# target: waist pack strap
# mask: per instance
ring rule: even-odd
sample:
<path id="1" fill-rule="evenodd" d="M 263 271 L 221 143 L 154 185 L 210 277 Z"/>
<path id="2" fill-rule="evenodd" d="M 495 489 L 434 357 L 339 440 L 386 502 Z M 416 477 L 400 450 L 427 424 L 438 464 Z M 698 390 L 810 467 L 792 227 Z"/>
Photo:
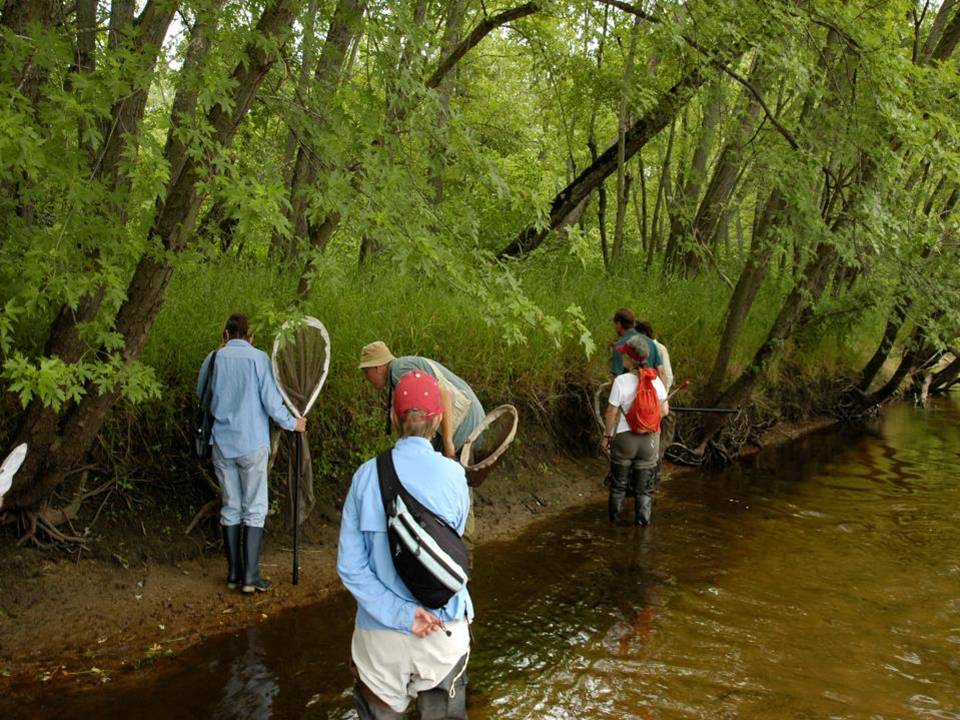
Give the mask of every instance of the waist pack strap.
<path id="1" fill-rule="evenodd" d="M 384 508 L 385 514 L 389 517 L 391 513 L 391 509 L 396 499 L 400 492 L 401 485 L 392 458 L 392 451 L 388 450 L 377 457 L 377 472 L 382 501 Z"/>

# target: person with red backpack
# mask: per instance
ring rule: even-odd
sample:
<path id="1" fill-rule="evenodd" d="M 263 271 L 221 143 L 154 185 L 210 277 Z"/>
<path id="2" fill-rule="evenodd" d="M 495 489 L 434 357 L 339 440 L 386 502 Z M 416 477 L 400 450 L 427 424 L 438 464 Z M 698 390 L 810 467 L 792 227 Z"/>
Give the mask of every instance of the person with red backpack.
<path id="1" fill-rule="evenodd" d="M 647 344 L 643 336 L 634 336 L 615 349 L 623 354 L 626 372 L 616 377 L 611 388 L 605 418 L 603 449 L 610 454 L 611 463 L 608 513 L 611 523 L 617 521 L 629 486 L 636 496 L 634 525 L 645 526 L 650 523 L 652 508 L 652 496 L 659 478 L 659 443 L 660 421 L 669 411 L 667 391 L 656 370 L 645 366 L 648 356 Z"/>

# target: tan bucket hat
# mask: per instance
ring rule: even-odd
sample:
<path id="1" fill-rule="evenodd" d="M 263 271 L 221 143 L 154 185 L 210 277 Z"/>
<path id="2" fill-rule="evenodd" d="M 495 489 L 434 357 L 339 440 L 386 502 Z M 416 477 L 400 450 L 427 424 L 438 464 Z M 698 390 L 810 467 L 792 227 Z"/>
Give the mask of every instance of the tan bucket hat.
<path id="1" fill-rule="evenodd" d="M 378 367 L 387 364 L 396 358 L 383 341 L 375 341 L 363 347 L 360 357 L 358 368 L 362 369 L 370 367 Z"/>

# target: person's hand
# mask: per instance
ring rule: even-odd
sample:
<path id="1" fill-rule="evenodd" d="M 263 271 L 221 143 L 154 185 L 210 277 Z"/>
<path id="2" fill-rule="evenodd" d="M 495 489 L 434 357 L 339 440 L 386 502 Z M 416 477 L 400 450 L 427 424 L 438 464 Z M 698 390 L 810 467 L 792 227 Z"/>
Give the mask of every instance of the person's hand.
<path id="1" fill-rule="evenodd" d="M 601 441 L 600 447 L 602 452 L 606 455 L 609 455 L 611 443 L 611 437 L 608 435 L 604 435 Z"/>
<path id="2" fill-rule="evenodd" d="M 449 458 L 456 460 L 456 450 L 454 444 L 452 440 L 444 440 L 444 455 Z"/>
<path id="3" fill-rule="evenodd" d="M 418 637 L 423 638 L 429 635 L 440 627 L 441 621 L 434 615 L 423 608 L 418 606 L 416 609 L 412 628 L 412 632 Z"/>
<path id="4" fill-rule="evenodd" d="M 299 417 L 296 421 L 295 431 L 301 433 L 305 432 L 306 426 L 306 417 Z"/>

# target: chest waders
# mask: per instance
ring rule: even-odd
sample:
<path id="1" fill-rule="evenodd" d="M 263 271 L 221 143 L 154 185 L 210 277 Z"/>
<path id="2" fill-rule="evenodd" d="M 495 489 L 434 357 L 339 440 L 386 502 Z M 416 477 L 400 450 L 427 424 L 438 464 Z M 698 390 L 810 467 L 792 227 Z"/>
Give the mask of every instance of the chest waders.
<path id="1" fill-rule="evenodd" d="M 610 523 L 616 523 L 623 506 L 625 498 L 628 494 L 636 496 L 635 505 L 634 526 L 647 526 L 651 521 L 653 502 L 653 496 L 658 486 L 660 475 L 660 464 L 653 468 L 638 468 L 619 464 L 611 463 L 609 476 L 610 484 L 608 506 L 608 515 Z"/>
<path id="2" fill-rule="evenodd" d="M 630 486 L 636 496 L 635 516 L 634 525 L 639 526 L 647 526 L 651 521 L 653 502 L 652 496 L 658 485 L 660 473 L 660 462 L 653 468 L 632 468 L 630 480 Z"/>

